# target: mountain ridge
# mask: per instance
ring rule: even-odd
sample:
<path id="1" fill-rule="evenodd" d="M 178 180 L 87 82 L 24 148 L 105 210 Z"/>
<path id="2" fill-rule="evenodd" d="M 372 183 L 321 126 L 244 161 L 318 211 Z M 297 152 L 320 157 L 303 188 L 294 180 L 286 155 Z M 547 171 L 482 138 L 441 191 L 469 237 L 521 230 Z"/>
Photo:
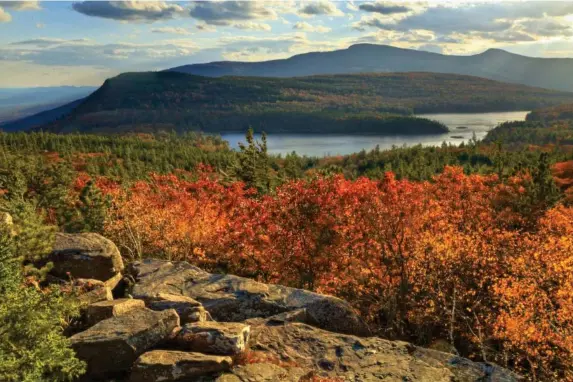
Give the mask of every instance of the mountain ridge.
<path id="1" fill-rule="evenodd" d="M 465 56 L 444 54 L 375 44 L 362 43 L 352 45 L 348 48 L 325 52 L 312 52 L 295 55 L 289 58 L 255 62 L 239 61 L 218 61 L 207 63 L 177 66 L 166 70 L 192 74 L 216 77 L 231 75 L 271 77 L 293 77 L 328 74 L 349 74 L 375 72 L 425 72 L 469 75 L 507 82 L 564 91 L 573 91 L 573 58 L 545 58 L 524 56 L 500 49 L 492 48 L 478 54 Z"/>

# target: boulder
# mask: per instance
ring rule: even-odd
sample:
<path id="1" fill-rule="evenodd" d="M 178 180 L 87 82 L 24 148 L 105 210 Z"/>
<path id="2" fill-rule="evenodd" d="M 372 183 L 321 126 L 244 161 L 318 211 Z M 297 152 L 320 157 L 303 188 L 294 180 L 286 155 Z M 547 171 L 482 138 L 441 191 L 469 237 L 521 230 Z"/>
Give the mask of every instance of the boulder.
<path id="1" fill-rule="evenodd" d="M 97 302 L 88 306 L 86 313 L 87 320 L 89 325 L 93 325 L 103 320 L 125 314 L 135 309 L 141 309 L 145 308 L 145 303 L 141 300 L 124 298 L 115 300 Z"/>
<path id="2" fill-rule="evenodd" d="M 86 362 L 88 376 L 99 376 L 113 374 L 129 370 L 137 358 L 147 350 L 156 345 L 168 337 L 175 328 L 179 326 L 179 318 L 175 310 L 167 310 L 158 312 L 143 308 L 129 311 L 125 314 L 107 319 L 100 322 L 83 332 L 76 334 L 70 338 L 72 346 L 78 357 Z"/>
<path id="3" fill-rule="evenodd" d="M 275 382 L 279 381 L 284 382 L 299 382 L 307 374 L 303 369 L 296 367 L 284 367 L 271 363 L 254 363 L 234 368 L 232 374 L 226 374 L 219 377 L 215 382 Z"/>
<path id="4" fill-rule="evenodd" d="M 229 369 L 232 363 L 231 357 L 208 355 L 199 353 L 175 351 L 155 350 L 143 354 L 138 358 L 133 367 L 130 379 L 131 382 L 155 382 L 160 381 L 165 382 L 195 380 L 195 378 L 225 371 Z"/>
<path id="5" fill-rule="evenodd" d="M 112 292 L 110 288 L 104 286 L 98 287 L 88 292 L 79 295 L 78 297 L 80 304 L 84 306 L 103 301 L 109 301 L 113 300 Z"/>
<path id="6" fill-rule="evenodd" d="M 211 274 L 186 262 L 173 262 L 149 259 L 131 265 L 137 281 L 132 292 L 134 297 L 146 300 L 160 293 L 184 295 L 200 302 L 216 321 L 238 322 L 257 317 L 265 318 L 286 312 L 303 309 L 307 311 L 308 323 L 323 329 L 343 333 L 364 336 L 370 335 L 369 328 L 348 303 L 340 299 L 303 290 L 276 285 L 260 283 L 249 279 L 231 275 Z"/>
<path id="7" fill-rule="evenodd" d="M 239 323 L 233 323 L 215 322 L 211 321 L 209 322 L 203 322 L 187 324 L 176 334 L 173 341 L 179 349 L 204 353 L 222 355 L 237 355 L 243 352 L 246 348 L 248 341 L 250 330 L 250 326 Z"/>
<path id="8" fill-rule="evenodd" d="M 119 251 L 115 244 L 109 240 L 98 234 L 92 233 L 71 234 L 57 233 L 52 253 L 46 259 L 54 264 L 52 271 L 58 277 L 67 278 L 68 274 L 73 278 L 77 278 L 94 279 L 103 281 L 107 281 L 111 279 L 109 287 L 113 288 L 117 282 L 122 278 L 117 276 L 124 268 L 123 262 Z"/>
<path id="9" fill-rule="evenodd" d="M 280 360 L 282 364 L 293 365 L 304 370 L 304 375 L 315 375 L 336 380 L 351 381 L 441 381 L 473 382 L 483 380 L 493 380 L 497 382 L 512 382 L 520 380 L 516 375 L 500 367 L 473 362 L 451 354 L 420 348 L 405 342 L 397 341 L 390 341 L 374 337 L 367 338 L 333 333 L 302 323 L 285 321 L 281 324 L 271 319 L 252 326 L 248 347 L 260 354 L 267 354 L 268 359 Z M 250 381 L 239 372 L 240 368 L 235 368 L 230 371 L 239 379 L 225 379 L 217 382 Z M 289 369 L 281 364 L 280 368 Z"/>
<path id="10" fill-rule="evenodd" d="M 181 324 L 196 322 L 201 322 L 210 320 L 210 316 L 203 306 L 197 301 L 189 297 L 165 293 L 157 293 L 155 296 L 147 297 L 146 302 L 148 308 L 159 311 L 169 309 L 175 309 L 180 317 Z"/>

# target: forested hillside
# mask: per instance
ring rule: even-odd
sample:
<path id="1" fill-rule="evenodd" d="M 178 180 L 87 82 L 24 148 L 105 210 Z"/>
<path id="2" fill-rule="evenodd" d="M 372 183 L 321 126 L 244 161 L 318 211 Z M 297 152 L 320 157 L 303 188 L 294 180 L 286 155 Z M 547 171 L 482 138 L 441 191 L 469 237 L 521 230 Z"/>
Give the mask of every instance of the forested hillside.
<path id="1" fill-rule="evenodd" d="M 515 147 L 536 146 L 558 146 L 562 148 L 569 148 L 573 147 L 573 104 L 563 104 L 558 106 L 543 108 L 535 110 L 528 114 L 525 121 L 510 122 L 502 124 L 489 132 L 485 139 L 485 142 L 501 142 L 509 146 Z"/>
<path id="2" fill-rule="evenodd" d="M 573 93 L 568 93 L 508 84 L 472 77 L 445 74 L 409 73 L 321 76 L 288 79 L 235 77 L 209 78 L 169 72 L 154 73 L 127 73 L 108 80 L 66 117 L 40 127 L 45 130 L 60 132 L 80 131 L 84 132 L 169 131 L 203 130 L 209 132 L 244 131 L 250 126 L 266 132 L 331 133 L 355 132 L 385 134 L 435 134 L 447 131 L 445 127 L 437 122 L 413 118 L 411 113 L 438 112 L 464 112 L 526 110 L 573 101 Z M 18 127 L 17 123 L 6 127 L 13 130 Z"/>

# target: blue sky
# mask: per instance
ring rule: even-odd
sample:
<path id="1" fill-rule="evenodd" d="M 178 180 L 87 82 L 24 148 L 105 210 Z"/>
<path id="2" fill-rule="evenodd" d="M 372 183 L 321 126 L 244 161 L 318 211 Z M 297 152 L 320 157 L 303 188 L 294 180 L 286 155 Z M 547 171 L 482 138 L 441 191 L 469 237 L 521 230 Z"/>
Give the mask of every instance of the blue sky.
<path id="1" fill-rule="evenodd" d="M 158 70 L 184 64 L 224 60 L 255 61 L 282 58 L 306 52 L 342 49 L 356 43 L 386 44 L 447 54 L 474 54 L 493 47 L 531 56 L 552 57 L 573 57 L 573 1 L 497 1 L 493 2 L 457 1 L 444 2 L 420 1 L 262 1 L 211 1 L 193 2 L 137 1 L 114 2 L 104 1 L 28 1 L 12 2 L 0 1 L 0 87 L 17 87 L 71 85 L 99 85 L 107 78 L 126 71 Z"/>

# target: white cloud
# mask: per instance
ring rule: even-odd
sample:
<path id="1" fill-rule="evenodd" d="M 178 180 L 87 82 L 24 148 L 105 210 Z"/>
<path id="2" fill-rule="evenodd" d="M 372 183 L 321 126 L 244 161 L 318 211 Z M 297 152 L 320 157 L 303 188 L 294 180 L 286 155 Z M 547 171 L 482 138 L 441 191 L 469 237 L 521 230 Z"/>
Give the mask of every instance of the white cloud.
<path id="1" fill-rule="evenodd" d="M 246 22 L 242 22 L 236 23 L 231 24 L 236 28 L 244 30 L 263 31 L 271 31 L 271 28 L 272 29 L 270 25 L 265 23 L 258 23 L 250 21 Z"/>
<path id="2" fill-rule="evenodd" d="M 9 13 L 5 12 L 3 8 L 1 6 L 0 9 L 0 23 L 10 22 L 12 19 L 11 15 Z"/>
<path id="3" fill-rule="evenodd" d="M 299 9 L 298 14 L 303 17 L 310 17 L 319 15 L 338 16 L 344 16 L 344 14 L 332 1 L 324 0 L 320 0 L 311 2 Z"/>
<path id="4" fill-rule="evenodd" d="M 293 27 L 293 29 L 306 32 L 327 33 L 331 31 L 333 29 L 319 25 L 314 26 L 306 22 L 297 22 Z"/>
<path id="5" fill-rule="evenodd" d="M 180 27 L 161 27 L 157 28 L 152 28 L 151 31 L 152 33 L 167 34 L 169 34 L 190 35 L 191 33 L 188 29 Z"/>
<path id="6" fill-rule="evenodd" d="M 0 7 L 11 9 L 18 11 L 29 10 L 40 10 L 41 8 L 39 4 L 39 1 L 0 1 Z"/>
<path id="7" fill-rule="evenodd" d="M 202 21 L 208 24 L 217 25 L 229 25 L 233 22 L 241 22 L 251 20 L 272 20 L 277 19 L 277 15 L 274 9 L 265 6 L 265 2 L 251 1 L 207 1 L 203 2 L 195 2 L 190 11 L 191 17 Z"/>

